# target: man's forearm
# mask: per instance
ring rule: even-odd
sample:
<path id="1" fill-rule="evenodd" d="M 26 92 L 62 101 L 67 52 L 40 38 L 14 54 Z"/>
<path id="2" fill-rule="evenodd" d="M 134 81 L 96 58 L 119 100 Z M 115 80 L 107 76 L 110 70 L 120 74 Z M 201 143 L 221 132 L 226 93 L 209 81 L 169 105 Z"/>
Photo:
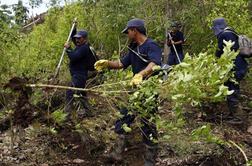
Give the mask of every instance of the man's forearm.
<path id="1" fill-rule="evenodd" d="M 138 73 L 139 74 L 140 74 L 144 77 L 148 76 L 153 72 L 152 68 L 156 65 L 154 62 L 150 62 L 146 68 Z"/>
<path id="2" fill-rule="evenodd" d="M 123 64 L 119 61 L 121 60 L 116 60 L 118 61 L 109 61 L 108 63 L 108 67 L 111 69 L 119 69 L 123 68 Z"/>
<path id="3" fill-rule="evenodd" d="M 176 45 L 181 44 L 184 42 L 181 40 L 173 43 Z"/>

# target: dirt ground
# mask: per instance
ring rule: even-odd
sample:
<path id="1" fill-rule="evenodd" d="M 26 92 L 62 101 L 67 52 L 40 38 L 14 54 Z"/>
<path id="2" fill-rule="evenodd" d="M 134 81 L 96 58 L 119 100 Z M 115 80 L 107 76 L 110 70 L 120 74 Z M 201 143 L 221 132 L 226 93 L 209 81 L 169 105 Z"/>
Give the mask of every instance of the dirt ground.
<path id="1" fill-rule="evenodd" d="M 145 151 L 144 147 L 141 141 L 141 135 L 139 130 L 132 131 L 129 145 L 123 153 L 123 161 L 117 162 L 108 160 L 106 156 L 116 144 L 116 136 L 113 130 L 113 124 L 116 119 L 114 115 L 115 110 L 111 111 L 111 108 L 116 108 L 106 102 L 104 98 L 100 98 L 96 96 L 89 97 L 97 100 L 93 108 L 94 117 L 77 118 L 73 120 L 66 121 L 62 124 L 55 123 L 49 115 L 49 113 L 58 109 L 62 109 L 62 103 L 64 103 L 64 92 L 56 91 L 50 99 L 46 98 L 35 105 L 30 101 L 31 89 L 26 89 L 21 85 L 25 83 L 25 80 L 14 79 L 6 86 L 11 88 L 15 93 L 5 94 L 5 98 L 12 101 L 8 109 L 10 110 L 8 116 L 4 115 L 0 115 L 0 165 L 3 166 L 52 166 L 72 165 L 89 166 L 139 166 L 143 165 L 143 155 Z M 179 132 L 171 132 L 168 141 L 160 140 L 156 165 L 161 166 L 234 166 L 245 165 L 245 159 L 252 161 L 252 110 L 248 103 L 252 101 L 252 92 L 244 80 L 241 85 L 241 94 L 239 116 L 244 122 L 237 125 L 229 124 L 220 118 L 208 118 L 209 112 L 227 112 L 226 102 L 216 104 L 214 107 L 206 107 L 203 116 L 199 117 L 201 108 L 187 108 L 190 110 L 184 114 L 185 119 L 185 123 Z M 191 139 L 191 132 L 196 128 L 207 124 L 211 125 L 212 134 L 227 143 L 219 144 L 213 141 L 208 141 L 200 139 L 195 141 Z M 160 109 L 160 115 L 169 119 L 173 118 L 173 113 L 168 103 L 163 103 Z M 160 137 L 164 134 L 160 132 Z M 5 109 L 5 106 L 0 109 Z"/>

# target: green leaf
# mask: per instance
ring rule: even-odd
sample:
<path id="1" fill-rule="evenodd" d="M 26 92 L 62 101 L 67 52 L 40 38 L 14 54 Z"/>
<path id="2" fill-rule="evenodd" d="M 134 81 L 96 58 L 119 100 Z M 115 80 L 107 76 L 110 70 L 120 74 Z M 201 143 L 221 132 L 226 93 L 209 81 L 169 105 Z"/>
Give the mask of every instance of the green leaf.
<path id="1" fill-rule="evenodd" d="M 62 110 L 57 110 L 55 111 L 51 114 L 51 115 L 53 119 L 56 123 L 61 124 L 66 120 L 67 114 L 68 113 L 66 113 Z"/>
<path id="2" fill-rule="evenodd" d="M 123 130 L 127 133 L 131 132 L 133 130 L 131 128 L 127 126 L 128 125 L 124 123 L 122 126 Z"/>

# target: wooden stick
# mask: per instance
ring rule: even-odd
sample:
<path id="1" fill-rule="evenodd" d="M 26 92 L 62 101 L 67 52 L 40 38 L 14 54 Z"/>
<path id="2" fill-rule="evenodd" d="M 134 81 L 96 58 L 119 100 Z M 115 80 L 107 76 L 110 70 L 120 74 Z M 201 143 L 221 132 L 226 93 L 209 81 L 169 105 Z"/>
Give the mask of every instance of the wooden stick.
<path id="1" fill-rule="evenodd" d="M 133 91 L 121 91 L 123 90 L 117 91 L 105 91 L 92 89 L 80 88 L 66 86 L 56 85 L 40 84 L 27 84 L 26 86 L 34 88 L 48 88 L 63 89 L 71 90 L 82 91 L 89 91 L 99 93 L 129 93 Z"/>
<path id="2" fill-rule="evenodd" d="M 59 72 L 61 65 L 61 64 L 63 60 L 64 55 L 67 49 L 64 47 L 64 48 L 61 55 L 60 60 L 57 66 L 54 77 L 54 81 L 56 79 L 59 73 Z M 74 22 L 73 23 L 70 31 L 66 42 L 68 43 L 70 41 L 72 33 L 74 29 L 77 22 L 76 23 L 77 19 L 78 18 L 74 18 Z"/>
<path id="3" fill-rule="evenodd" d="M 114 83 L 101 84 L 96 86 L 91 87 L 90 89 L 94 89 L 100 87 L 104 87 L 114 85 L 121 84 L 129 82 L 128 80 L 126 81 L 121 81 Z"/>
<path id="4" fill-rule="evenodd" d="M 240 150 L 240 151 L 243 155 L 245 159 L 246 163 L 248 163 L 248 159 L 245 153 L 241 148 L 242 147 L 240 147 L 235 143 L 233 141 L 229 140 L 228 142 L 229 142 L 238 149 Z"/>

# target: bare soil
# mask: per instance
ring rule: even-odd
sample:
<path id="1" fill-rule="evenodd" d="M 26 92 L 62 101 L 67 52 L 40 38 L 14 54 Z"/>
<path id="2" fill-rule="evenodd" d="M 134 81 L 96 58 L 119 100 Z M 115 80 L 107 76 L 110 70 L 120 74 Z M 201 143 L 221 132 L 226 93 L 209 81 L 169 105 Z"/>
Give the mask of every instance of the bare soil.
<path id="1" fill-rule="evenodd" d="M 67 165 L 94 166 L 139 166 L 143 165 L 143 155 L 145 151 L 144 147 L 141 141 L 140 131 L 136 130 L 131 134 L 132 138 L 129 145 L 123 153 L 123 161 L 118 162 L 108 160 L 106 156 L 116 143 L 116 136 L 113 130 L 113 124 L 116 119 L 115 115 L 115 110 L 111 111 L 112 107 L 115 108 L 103 98 L 95 95 L 90 95 L 89 98 L 94 99 L 93 109 L 94 117 L 77 118 L 65 121 L 62 125 L 54 122 L 49 115 L 49 113 L 62 108 L 64 100 L 64 93 L 59 91 L 55 92 L 46 92 L 49 97 L 52 93 L 49 105 L 47 96 L 44 100 L 38 101 L 35 105 L 30 102 L 33 91 L 25 86 L 28 80 L 18 78 L 14 78 L 4 87 L 11 90 L 11 92 L 3 95 L 8 100 L 10 113 L 0 117 L 0 165 L 7 166 L 17 165 L 26 166 L 34 165 L 46 166 L 50 165 L 55 166 Z M 248 130 L 252 125 L 252 109 L 247 105 L 252 99 L 252 92 L 247 90 L 249 88 L 246 82 L 242 82 L 241 87 L 241 103 L 238 115 L 244 122 L 238 125 L 229 124 L 215 114 L 217 112 L 227 112 L 226 102 L 216 104 L 213 106 L 204 108 L 203 115 L 199 119 L 199 115 L 202 109 L 198 108 L 188 108 L 188 112 L 184 114 L 186 121 L 183 129 L 178 133 L 170 135 L 170 141 L 164 141 L 160 140 L 157 161 L 155 165 L 164 166 L 234 166 L 245 165 L 245 156 L 241 153 L 244 152 L 248 160 L 252 160 L 252 133 Z M 196 128 L 206 124 L 210 124 L 212 129 L 213 134 L 227 142 L 232 141 L 242 149 L 239 149 L 230 143 L 224 145 L 216 144 L 215 142 L 193 141 L 190 138 L 190 133 Z M 168 119 L 172 119 L 173 113 L 168 103 L 163 103 L 160 114 Z M 3 106 L 0 108 L 2 111 L 7 108 Z M 215 118 L 208 118 L 211 116 Z"/>

